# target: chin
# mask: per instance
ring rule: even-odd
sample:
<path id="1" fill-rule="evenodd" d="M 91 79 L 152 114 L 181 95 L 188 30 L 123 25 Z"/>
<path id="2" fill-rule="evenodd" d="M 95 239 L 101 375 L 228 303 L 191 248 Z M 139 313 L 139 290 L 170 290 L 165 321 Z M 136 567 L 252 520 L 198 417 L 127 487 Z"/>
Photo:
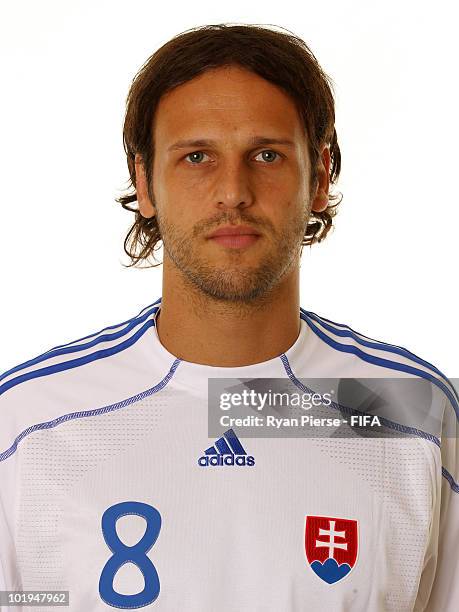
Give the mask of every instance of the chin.
<path id="1" fill-rule="evenodd" d="M 266 294 L 272 287 L 274 279 L 265 277 L 258 279 L 252 274 L 246 274 L 238 278 L 238 275 L 228 272 L 222 275 L 217 274 L 199 278 L 196 284 L 201 291 L 207 295 L 216 299 L 228 301 L 249 302 L 257 299 Z"/>

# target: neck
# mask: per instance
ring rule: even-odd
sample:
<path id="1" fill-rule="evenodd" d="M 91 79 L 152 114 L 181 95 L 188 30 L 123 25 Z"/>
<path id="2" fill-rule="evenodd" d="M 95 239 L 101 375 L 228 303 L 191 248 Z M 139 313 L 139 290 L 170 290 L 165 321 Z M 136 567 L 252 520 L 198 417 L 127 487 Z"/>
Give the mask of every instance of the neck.
<path id="1" fill-rule="evenodd" d="M 207 295 L 185 281 L 182 274 L 164 259 L 164 268 L 161 307 L 156 320 L 158 335 L 163 346 L 172 354 L 188 362 L 219 367 L 236 367 L 255 364 L 272 359 L 286 351 L 292 346 L 298 337 L 300 329 L 299 306 L 299 265 L 295 266 L 272 291 L 253 301 L 247 302 L 221 301 Z"/>

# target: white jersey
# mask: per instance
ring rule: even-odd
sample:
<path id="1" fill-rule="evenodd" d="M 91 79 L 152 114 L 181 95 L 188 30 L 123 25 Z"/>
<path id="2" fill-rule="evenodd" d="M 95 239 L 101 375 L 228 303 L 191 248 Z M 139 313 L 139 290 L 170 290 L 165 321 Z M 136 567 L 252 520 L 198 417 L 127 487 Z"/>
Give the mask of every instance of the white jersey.
<path id="1" fill-rule="evenodd" d="M 459 450 L 454 436 L 432 435 L 413 427 L 414 434 L 403 438 L 244 437 L 244 429 L 231 426 L 220 436 L 208 437 L 208 380 L 214 378 L 248 379 L 285 378 L 296 384 L 299 379 L 355 377 L 386 378 L 392 375 L 430 380 L 437 392 L 434 401 L 445 422 L 457 424 L 458 396 L 450 382 L 432 365 L 402 348 L 367 338 L 349 328 L 300 309 L 300 333 L 294 344 L 282 355 L 264 362 L 242 367 L 213 367 L 184 361 L 168 352 L 159 339 L 155 325 L 161 298 L 132 318 L 86 337 L 52 349 L 3 373 L 0 380 L 0 591 L 68 591 L 71 612 L 96 612 L 119 608 L 143 609 L 160 612 L 346 612 L 451 612 L 459 610 Z M 1 611 L 18 610 L 5 604 Z M 43 604 L 32 610 L 51 610 Z"/>

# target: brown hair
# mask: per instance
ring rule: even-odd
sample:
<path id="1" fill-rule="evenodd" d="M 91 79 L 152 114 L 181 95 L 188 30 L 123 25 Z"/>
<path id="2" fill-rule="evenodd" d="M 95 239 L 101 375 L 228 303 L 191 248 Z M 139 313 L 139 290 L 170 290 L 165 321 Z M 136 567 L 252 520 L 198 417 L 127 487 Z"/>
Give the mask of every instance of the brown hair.
<path id="1" fill-rule="evenodd" d="M 131 208 L 128 204 L 137 200 L 135 189 L 135 154 L 140 153 L 144 164 L 150 198 L 153 202 L 151 189 L 154 146 L 152 135 L 154 115 L 161 96 L 210 69 L 231 65 L 238 65 L 255 73 L 284 90 L 295 102 L 307 134 L 312 173 L 311 184 L 317 180 L 316 166 L 324 144 L 330 145 L 331 162 L 329 176 L 330 184 L 335 184 L 340 174 L 341 158 L 334 124 L 335 120 L 334 101 L 331 82 L 304 41 L 289 31 L 284 32 L 257 25 L 240 25 L 219 24 L 196 27 L 177 35 L 161 47 L 147 60 L 134 77 L 127 97 L 123 131 L 123 140 L 130 177 L 128 184 L 135 191 L 115 199 L 125 209 L 135 213 L 135 220 L 124 241 L 124 250 L 133 262 L 128 267 L 148 258 L 161 238 L 156 217 L 144 218 L 137 208 Z M 310 245 L 324 239 L 332 225 L 332 219 L 342 198 L 341 194 L 329 194 L 329 204 L 323 212 L 311 212 L 302 245 Z"/>

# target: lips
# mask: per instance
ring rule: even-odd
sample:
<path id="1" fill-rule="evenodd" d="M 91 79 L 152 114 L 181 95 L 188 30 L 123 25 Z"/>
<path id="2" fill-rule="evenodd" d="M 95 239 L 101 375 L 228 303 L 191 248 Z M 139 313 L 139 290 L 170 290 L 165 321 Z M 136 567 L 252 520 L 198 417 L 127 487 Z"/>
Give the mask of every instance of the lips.
<path id="1" fill-rule="evenodd" d="M 212 233 L 208 238 L 212 242 L 229 249 L 244 249 L 256 243 L 261 237 L 259 233 L 251 227 L 239 225 L 240 226 L 228 226 L 220 228 Z"/>
<path id="2" fill-rule="evenodd" d="M 248 226 L 238 225 L 240 226 L 228 226 L 220 228 L 208 236 L 210 238 L 225 236 L 248 236 L 246 235 L 258 236 L 259 232 Z"/>

